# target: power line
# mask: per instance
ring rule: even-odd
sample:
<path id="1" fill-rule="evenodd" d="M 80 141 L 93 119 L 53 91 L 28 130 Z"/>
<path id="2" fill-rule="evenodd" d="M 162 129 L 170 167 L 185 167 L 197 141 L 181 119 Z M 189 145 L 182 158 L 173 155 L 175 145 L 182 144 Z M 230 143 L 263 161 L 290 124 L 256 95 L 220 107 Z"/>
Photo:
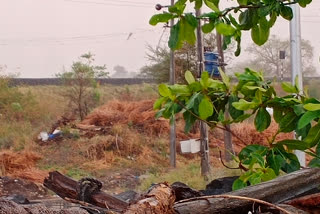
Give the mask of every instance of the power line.
<path id="1" fill-rule="evenodd" d="M 107 3 L 99 2 L 93 1 L 95 2 L 88 1 L 72 0 L 63 0 L 66 2 L 78 3 L 85 4 L 91 4 L 102 5 L 111 6 L 128 7 L 132 7 L 147 8 L 151 8 L 151 6 L 143 5 L 127 4 L 117 4 Z"/>
<path id="2" fill-rule="evenodd" d="M 3 46 L 10 45 L 10 43 L 18 44 L 22 44 L 26 43 L 27 44 L 44 43 L 48 44 L 63 43 L 85 42 L 103 43 L 102 42 L 102 40 L 109 39 L 115 37 L 123 36 L 127 37 L 130 34 L 137 34 L 147 32 L 154 32 L 154 30 L 150 30 L 144 29 L 145 30 L 140 30 L 129 32 L 114 33 L 97 35 L 77 36 L 66 37 L 54 38 L 55 37 L 47 38 L 33 38 L 24 40 L 10 39 L 1 39 L 0 37 L 0 45 Z"/>

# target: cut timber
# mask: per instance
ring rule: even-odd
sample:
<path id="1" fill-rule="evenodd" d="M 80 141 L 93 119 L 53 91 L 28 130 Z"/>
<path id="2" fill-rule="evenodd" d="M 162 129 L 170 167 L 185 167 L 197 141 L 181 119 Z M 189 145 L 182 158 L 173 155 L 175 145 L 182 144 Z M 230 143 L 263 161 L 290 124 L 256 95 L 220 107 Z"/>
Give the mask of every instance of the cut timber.
<path id="1" fill-rule="evenodd" d="M 316 193 L 316 194 L 309 195 L 294 199 L 290 201 L 286 202 L 286 204 L 288 204 L 297 208 L 308 212 L 309 213 L 320 213 L 320 193 Z"/>
<path id="2" fill-rule="evenodd" d="M 170 186 L 166 183 L 161 183 L 152 187 L 152 189 L 141 199 L 134 204 L 131 204 L 128 208 L 124 213 L 125 214 L 145 214 L 143 213 L 150 214 L 171 214 L 175 213 L 173 209 L 173 207 L 175 200 L 175 196 L 174 192 Z"/>
<path id="3" fill-rule="evenodd" d="M 172 184 L 171 187 L 173 190 L 175 194 L 175 199 L 176 203 L 178 201 L 187 199 L 197 197 L 203 196 L 205 195 L 196 190 L 191 188 L 185 184 L 181 182 L 176 182 Z"/>
<path id="4" fill-rule="evenodd" d="M 275 204 L 281 203 L 319 186 L 320 184 L 320 169 L 315 168 L 313 169 L 304 169 L 277 178 L 273 180 L 232 192 L 228 195 L 243 196 L 263 200 Z M 210 213 L 211 214 L 225 214 L 223 213 L 233 214 L 248 213 L 251 207 L 252 203 L 251 201 L 247 201 L 234 199 L 220 199 L 207 197 L 205 198 L 198 197 L 200 198 L 194 198 L 180 202 L 177 202 L 174 206 L 175 211 L 180 214 L 189 214 L 193 213 L 204 214 Z"/>
<path id="5" fill-rule="evenodd" d="M 77 190 L 78 186 L 78 182 L 56 171 L 49 173 L 49 177 L 47 177 L 44 181 L 44 186 L 51 190 L 61 197 L 64 198 L 78 199 Z M 122 211 L 123 210 L 128 207 L 128 203 L 125 202 L 119 199 L 101 191 L 98 191 L 91 196 L 92 200 L 92 204 L 93 204 L 99 207 L 105 208 Z"/>

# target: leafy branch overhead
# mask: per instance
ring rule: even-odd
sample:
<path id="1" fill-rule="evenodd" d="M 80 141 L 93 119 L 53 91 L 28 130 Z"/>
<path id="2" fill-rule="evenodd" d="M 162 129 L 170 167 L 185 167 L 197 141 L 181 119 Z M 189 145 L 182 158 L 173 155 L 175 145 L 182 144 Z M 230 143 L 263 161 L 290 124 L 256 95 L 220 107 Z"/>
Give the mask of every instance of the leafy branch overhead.
<path id="1" fill-rule="evenodd" d="M 215 29 L 224 36 L 224 49 L 231 43 L 232 38 L 238 43 L 238 47 L 234 55 L 239 55 L 241 51 L 241 39 L 242 31 L 251 31 L 251 39 L 258 45 L 262 45 L 268 40 L 271 28 L 274 24 L 279 16 L 287 20 L 291 20 L 293 17 L 293 13 L 290 4 L 298 4 L 302 7 L 305 7 L 313 1 L 311 0 L 236 0 L 237 6 L 219 9 L 220 0 L 178 0 L 174 5 L 169 7 L 168 12 L 163 13 L 152 16 L 149 22 L 152 25 L 156 25 L 159 23 L 166 23 L 172 19 L 176 19 L 177 21 L 175 25 L 171 27 L 169 43 L 169 47 L 175 50 L 181 48 L 184 42 L 188 42 L 190 44 L 194 44 L 196 40 L 195 31 L 198 25 L 198 20 L 205 20 L 205 24 L 201 27 L 204 33 L 210 33 Z M 205 13 L 198 17 L 191 13 L 185 13 L 185 9 L 188 4 L 193 4 L 196 9 L 201 9 L 204 5 L 209 8 L 213 12 Z"/>
<path id="2" fill-rule="evenodd" d="M 234 189 L 238 189 L 247 185 L 247 183 L 254 184 L 272 179 L 282 172 L 288 173 L 300 169 L 300 164 L 293 150 L 302 150 L 314 157 L 308 166 L 313 167 L 320 167 L 320 101 L 299 93 L 300 90 L 297 83 L 293 85 L 286 82 L 282 83 L 282 89 L 289 94 L 282 97 L 277 96 L 276 92 L 270 81 L 265 81 L 262 73 L 251 70 L 247 68 L 243 73 L 237 73 L 236 77 L 238 81 L 236 85 L 231 85 L 229 77 L 220 70 L 222 80 L 211 79 L 208 73 L 204 72 L 199 80 L 196 80 L 188 70 L 185 74 L 187 85 L 167 85 L 163 84 L 159 85 L 159 90 L 160 98 L 154 103 L 154 108 L 158 109 L 157 117 L 163 117 L 173 121 L 176 114 L 182 113 L 185 121 L 185 131 L 188 132 L 197 119 L 205 122 L 212 128 L 223 128 L 225 124 L 230 124 L 242 122 L 250 117 L 254 117 L 254 122 L 256 129 L 260 132 L 264 131 L 270 126 L 272 118 L 266 108 L 273 108 L 273 117 L 278 126 L 278 130 L 269 142 L 269 146 L 255 145 L 245 146 L 235 159 L 239 164 L 239 168 L 244 169 L 245 173 L 234 183 Z M 290 139 L 279 141 L 276 140 L 277 135 L 281 133 L 288 133 L 294 131 L 297 135 L 299 140 L 294 140 Z M 225 111 L 229 113 L 231 118 L 227 120 L 224 116 Z"/>

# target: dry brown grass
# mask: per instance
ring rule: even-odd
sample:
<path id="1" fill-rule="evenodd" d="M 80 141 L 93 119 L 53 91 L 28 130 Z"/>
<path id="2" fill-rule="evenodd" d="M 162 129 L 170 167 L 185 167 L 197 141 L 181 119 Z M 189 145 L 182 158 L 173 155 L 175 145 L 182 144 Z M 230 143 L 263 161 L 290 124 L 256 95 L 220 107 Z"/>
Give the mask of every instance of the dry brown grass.
<path id="1" fill-rule="evenodd" d="M 26 151 L 22 152 L 15 152 L 9 150 L 0 152 L 0 166 L 1 174 L 4 175 L 9 176 L 16 177 L 29 180 L 40 183 L 42 183 L 44 179 L 47 175 L 47 172 L 36 169 L 36 163 L 41 159 L 40 155 L 34 152 L 30 152 Z"/>

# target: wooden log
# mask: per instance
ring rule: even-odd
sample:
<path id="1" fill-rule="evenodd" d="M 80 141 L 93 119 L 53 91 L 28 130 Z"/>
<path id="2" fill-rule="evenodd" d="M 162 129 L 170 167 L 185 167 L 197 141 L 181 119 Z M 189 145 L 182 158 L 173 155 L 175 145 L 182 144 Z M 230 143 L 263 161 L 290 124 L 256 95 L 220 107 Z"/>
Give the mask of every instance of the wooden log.
<path id="1" fill-rule="evenodd" d="M 78 199 L 77 188 L 78 190 L 78 182 L 56 171 L 49 173 L 49 177 L 47 177 L 44 181 L 44 186 L 51 190 L 61 197 L 64 198 Z M 128 207 L 128 203 L 101 191 L 99 191 L 91 195 L 91 203 L 99 207 L 111 209 L 118 211 L 122 211 Z"/>
<path id="2" fill-rule="evenodd" d="M 135 203 L 130 205 L 126 211 L 125 210 L 124 214 L 145 214 L 143 213 L 150 214 L 171 214 L 175 213 L 173 209 L 173 206 L 175 201 L 175 197 L 174 192 L 170 186 L 166 183 L 162 183 L 155 185 L 147 194 Z"/>
<path id="3" fill-rule="evenodd" d="M 176 182 L 172 184 L 171 187 L 173 190 L 175 194 L 176 199 L 175 200 L 176 202 L 181 200 L 185 200 L 185 199 L 197 197 L 203 196 L 205 195 L 196 190 L 191 188 L 185 184 L 180 182 Z"/>
<path id="4" fill-rule="evenodd" d="M 63 209 L 59 211 L 57 209 L 53 208 L 48 208 L 42 204 L 24 205 L 18 204 L 12 201 L 1 198 L 0 199 L 0 214 L 37 214 L 41 213 L 50 214 L 89 214 L 86 210 L 79 208 L 73 208 Z"/>
<path id="5" fill-rule="evenodd" d="M 279 177 L 273 180 L 232 192 L 228 195 L 243 196 L 263 200 L 275 204 L 281 203 L 295 197 L 320 185 L 320 169 L 315 168 L 313 169 L 304 169 Z M 212 198 L 208 197 L 200 197 L 175 203 L 174 207 L 175 211 L 180 214 L 190 214 L 194 213 L 203 214 L 225 214 L 223 213 L 233 214 L 248 213 L 253 202 L 234 199 L 222 199 Z"/>
<path id="6" fill-rule="evenodd" d="M 291 200 L 285 203 L 297 208 L 301 210 L 307 211 L 309 213 L 320 213 L 320 193 L 316 193 L 316 194 L 309 195 L 301 197 Z"/>

